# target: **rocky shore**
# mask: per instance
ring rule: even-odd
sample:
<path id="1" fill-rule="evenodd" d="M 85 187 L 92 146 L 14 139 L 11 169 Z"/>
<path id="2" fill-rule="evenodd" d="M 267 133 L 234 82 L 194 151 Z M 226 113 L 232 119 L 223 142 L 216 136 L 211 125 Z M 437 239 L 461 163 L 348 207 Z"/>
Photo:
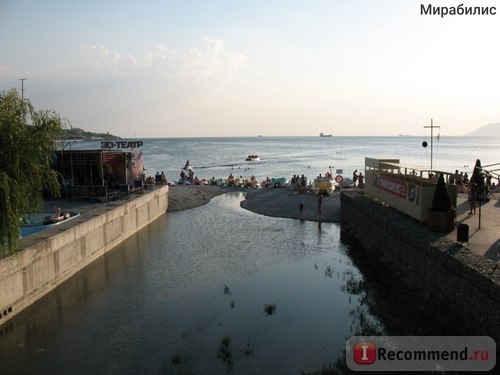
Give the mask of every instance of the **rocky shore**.
<path id="1" fill-rule="evenodd" d="M 246 199 L 241 202 L 241 207 L 257 213 L 269 216 L 298 219 L 311 221 L 334 222 L 340 222 L 340 194 L 337 190 L 330 196 L 323 197 L 321 213 L 319 212 L 318 205 L 318 197 L 311 193 L 299 194 L 294 194 L 290 188 L 277 188 L 257 189 L 239 188 L 215 186 L 176 185 L 170 187 L 169 196 L 169 204 L 168 211 L 177 211 L 197 207 L 207 203 L 214 197 L 218 195 L 235 191 L 244 191 Z M 302 203 L 302 211 L 300 208 Z"/>

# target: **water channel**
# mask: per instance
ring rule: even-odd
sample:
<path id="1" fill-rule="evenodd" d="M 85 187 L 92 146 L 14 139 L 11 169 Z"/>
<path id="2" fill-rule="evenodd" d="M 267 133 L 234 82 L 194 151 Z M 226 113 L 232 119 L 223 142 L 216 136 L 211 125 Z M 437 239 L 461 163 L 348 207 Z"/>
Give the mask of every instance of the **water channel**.
<path id="1" fill-rule="evenodd" d="M 160 374 L 167 373 L 216 374 L 229 372 L 238 374 L 257 373 L 289 374 L 318 370 L 334 362 L 342 353 L 347 338 L 369 327 L 377 332 L 384 332 L 384 325 L 368 311 L 363 293 L 356 289 L 363 277 L 347 254 L 347 247 L 340 242 L 340 226 L 328 223 L 322 224 L 262 216 L 239 208 L 243 193 L 232 193 L 217 197 L 203 207 L 165 215 L 97 261 L 3 327 L 0 336 L 0 373 L 105 374 Z"/>

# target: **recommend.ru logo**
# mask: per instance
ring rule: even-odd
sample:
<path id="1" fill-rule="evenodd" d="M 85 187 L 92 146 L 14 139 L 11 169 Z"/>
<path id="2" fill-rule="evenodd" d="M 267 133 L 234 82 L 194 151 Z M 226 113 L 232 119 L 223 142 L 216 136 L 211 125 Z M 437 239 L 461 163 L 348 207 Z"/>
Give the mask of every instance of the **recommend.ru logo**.
<path id="1" fill-rule="evenodd" d="M 355 371 L 488 371 L 494 368 L 496 364 L 496 343 L 491 337 L 485 336 L 356 336 L 349 339 L 346 343 L 346 361 L 349 368 Z"/>

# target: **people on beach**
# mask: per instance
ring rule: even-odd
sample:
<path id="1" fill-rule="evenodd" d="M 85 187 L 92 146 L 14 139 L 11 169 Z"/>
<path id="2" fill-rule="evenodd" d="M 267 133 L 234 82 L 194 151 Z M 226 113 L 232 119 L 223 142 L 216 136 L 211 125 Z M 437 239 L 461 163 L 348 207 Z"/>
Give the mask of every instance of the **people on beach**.
<path id="1" fill-rule="evenodd" d="M 268 178 L 267 176 L 265 181 L 263 181 L 263 185 L 261 185 L 265 188 L 266 188 L 270 187 L 271 183 L 271 181 L 269 177 Z"/>
<path id="2" fill-rule="evenodd" d="M 300 182 L 299 193 L 301 193 L 301 194 L 306 192 L 307 182 L 307 180 L 303 173 L 301 176 Z"/>
<path id="3" fill-rule="evenodd" d="M 199 191 L 198 189 L 197 194 L 201 199 L 202 200 L 206 200 L 207 198 L 205 193 L 200 190 Z"/>
<path id="4" fill-rule="evenodd" d="M 231 172 L 230 175 L 228 177 L 226 182 L 227 186 L 234 186 L 234 177 Z"/>
<path id="5" fill-rule="evenodd" d="M 364 182 L 364 178 L 365 178 L 361 172 L 360 172 L 358 176 L 358 187 L 362 189 L 365 187 Z"/>
<path id="6" fill-rule="evenodd" d="M 357 186 L 356 185 L 356 183 L 358 179 L 357 170 L 354 170 L 352 179 L 353 181 L 353 187 Z"/>
<path id="7" fill-rule="evenodd" d="M 318 196 L 317 207 L 318 205 L 318 213 L 322 214 L 322 208 L 323 196 L 324 195 L 320 194 Z"/>
<path id="8" fill-rule="evenodd" d="M 486 184 L 489 188 L 492 184 L 492 175 L 488 172 L 486 172 L 485 178 Z"/>
<path id="9" fill-rule="evenodd" d="M 181 170 L 180 177 L 182 186 L 183 185 L 186 183 L 186 175 L 184 171 L 185 170 Z"/>
<path id="10" fill-rule="evenodd" d="M 471 175 L 470 181 L 474 183 L 477 186 L 476 199 L 483 200 L 484 196 L 484 186 L 485 188 L 484 174 L 483 170 L 481 166 L 481 161 L 477 158 L 475 165 L 472 176 Z"/>

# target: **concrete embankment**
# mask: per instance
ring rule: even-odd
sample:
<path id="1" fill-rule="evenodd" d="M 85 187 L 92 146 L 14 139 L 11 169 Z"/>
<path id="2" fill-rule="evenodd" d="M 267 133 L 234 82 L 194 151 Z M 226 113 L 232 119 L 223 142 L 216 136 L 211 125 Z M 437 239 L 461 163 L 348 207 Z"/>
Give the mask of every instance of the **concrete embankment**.
<path id="1" fill-rule="evenodd" d="M 82 213 L 80 217 L 23 239 L 21 251 L 14 255 L 0 260 L 0 326 L 27 307 L 47 294 L 76 273 L 166 212 L 168 207 L 168 185 L 159 188 L 139 194 L 132 194 L 125 199 L 98 205 Z"/>
<path id="2" fill-rule="evenodd" d="M 451 313 L 450 320 L 454 316 L 469 327 L 467 331 L 474 335 L 488 335 L 498 342 L 500 338 L 500 272 L 499 263 L 485 258 L 439 234 L 431 232 L 415 221 L 356 192 L 349 192 L 341 194 L 341 212 L 342 226 L 362 247 L 361 251 L 365 254 L 368 262 L 370 258 L 380 260 L 401 277 L 401 284 L 412 286 L 416 285 L 430 295 L 436 296 L 448 306 Z"/>

